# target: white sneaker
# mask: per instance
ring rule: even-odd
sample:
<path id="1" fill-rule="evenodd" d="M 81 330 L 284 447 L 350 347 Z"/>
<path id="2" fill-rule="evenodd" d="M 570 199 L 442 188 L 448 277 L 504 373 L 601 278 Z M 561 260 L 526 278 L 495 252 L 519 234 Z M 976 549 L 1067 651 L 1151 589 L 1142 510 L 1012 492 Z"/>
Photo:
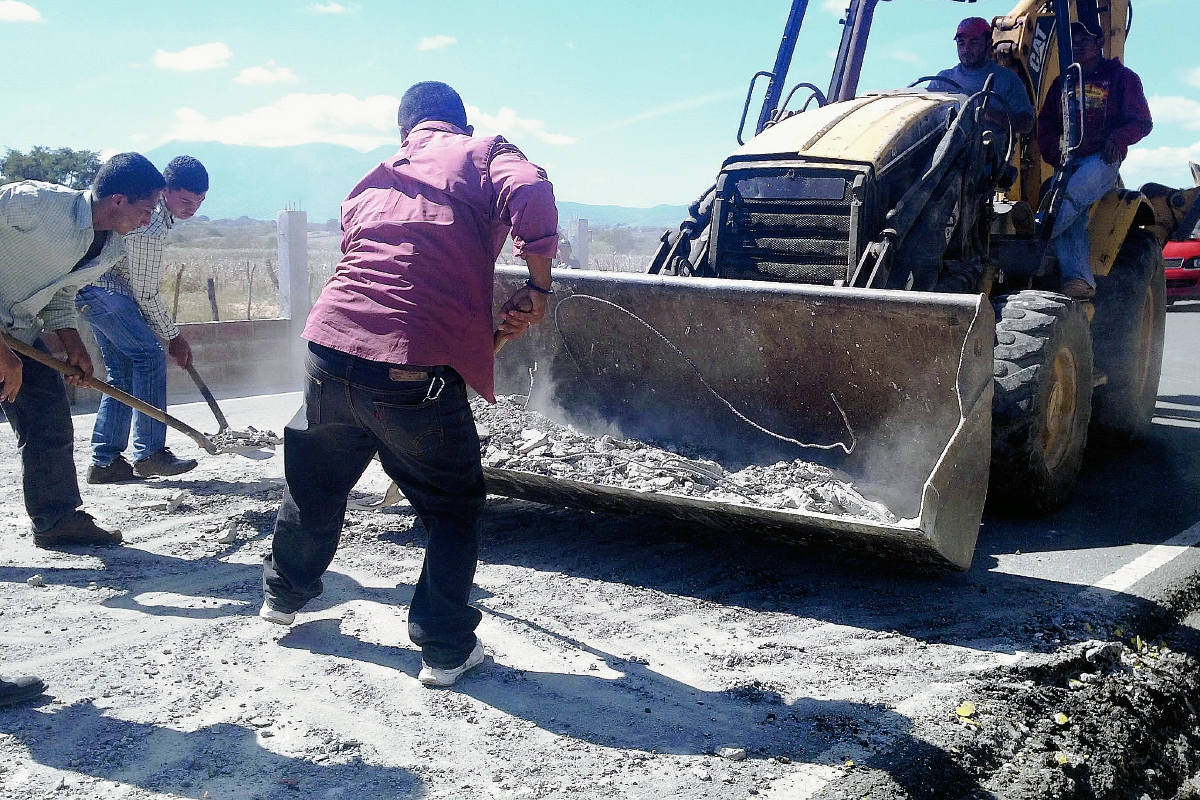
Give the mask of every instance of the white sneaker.
<path id="1" fill-rule="evenodd" d="M 258 614 L 262 618 L 276 624 L 286 626 L 290 626 L 293 622 L 297 612 L 282 612 L 272 607 L 265 600 Z"/>
<path id="2" fill-rule="evenodd" d="M 466 672 L 482 663 L 486 654 L 481 641 L 477 639 L 477 643 L 468 657 L 460 666 L 449 669 L 442 669 L 433 667 L 423 661 L 421 670 L 418 677 L 419 682 L 428 687 L 448 687 L 454 684 L 458 678 Z"/>

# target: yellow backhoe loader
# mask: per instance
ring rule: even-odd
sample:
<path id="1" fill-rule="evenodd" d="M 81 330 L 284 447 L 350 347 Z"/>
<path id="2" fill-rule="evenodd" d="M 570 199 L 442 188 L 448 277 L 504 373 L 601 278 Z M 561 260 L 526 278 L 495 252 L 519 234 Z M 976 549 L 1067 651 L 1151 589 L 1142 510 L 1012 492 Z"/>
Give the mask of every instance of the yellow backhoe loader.
<path id="1" fill-rule="evenodd" d="M 753 77 L 745 109 L 760 77 L 769 80 L 755 135 L 722 163 L 715 185 L 691 206 L 689 218 L 667 235 L 646 274 L 562 271 L 546 321 L 497 355 L 498 391 L 529 396 L 528 407 L 579 429 L 705 449 L 730 466 L 798 459 L 821 462 L 896 513 L 897 523 L 625 489 L 510 469 L 485 470 L 491 492 L 547 503 L 667 515 L 713 526 L 816 540 L 839 540 L 945 567 L 969 567 L 985 503 L 1022 513 L 1047 512 L 1067 501 L 1086 446 L 1139 437 L 1151 423 L 1161 364 L 1166 309 L 1161 247 L 1167 237 L 1195 227 L 1200 189 L 1115 189 L 1092 208 L 1089 228 L 1092 265 L 1099 287 L 1093 304 L 1058 294 L 1060 277 L 1044 250 L 1065 168 L 1044 163 L 1032 135 L 997 135 L 983 120 L 995 101 L 988 87 L 972 96 L 917 87 L 857 95 L 858 77 L 878 0 L 850 0 L 829 89 L 803 83 L 779 100 L 808 0 L 794 0 L 774 70 Z M 992 20 L 993 57 L 1019 76 L 1039 109 L 1057 74 L 1075 75 L 1068 30 L 1076 18 L 1104 31 L 1105 56 L 1122 57 L 1132 15 L 1128 0 L 1022 0 L 1010 14 Z M 1078 81 L 1066 80 L 1068 148 L 1079 141 Z M 524 281 L 523 270 L 497 267 L 496 298 L 505 298 Z M 927 247 L 930 228 L 943 231 L 941 253 Z M 808 95 L 797 111 L 788 108 L 798 89 Z"/>

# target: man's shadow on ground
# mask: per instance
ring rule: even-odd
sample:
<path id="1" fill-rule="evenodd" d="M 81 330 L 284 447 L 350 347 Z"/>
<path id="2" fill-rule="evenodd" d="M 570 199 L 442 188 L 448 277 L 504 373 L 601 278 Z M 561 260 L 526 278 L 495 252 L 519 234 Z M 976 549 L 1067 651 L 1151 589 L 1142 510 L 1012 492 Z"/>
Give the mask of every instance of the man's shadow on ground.
<path id="1" fill-rule="evenodd" d="M 63 548 L 63 552 L 84 553 L 102 560 L 100 567 L 0 566 L 0 582 L 22 583 L 39 574 L 48 585 L 116 590 L 120 593 L 101 601 L 102 606 L 135 611 L 151 615 L 200 619 L 212 619 L 256 613 L 261 602 L 262 568 L 260 563 L 238 563 L 227 560 L 240 550 L 269 538 L 274 517 L 272 513 L 268 519 L 249 520 L 256 530 L 253 534 L 240 537 L 221 552 L 192 559 L 160 554 L 129 546 L 113 548 Z M 364 586 L 345 574 L 330 569 L 323 577 L 324 592 L 305 606 L 305 611 L 322 611 L 349 600 L 363 599 L 391 605 L 408 603 L 413 587 L 403 584 L 388 588 Z M 138 598 L 156 594 L 194 598 L 197 603 L 183 605 L 170 602 L 144 602 Z M 201 605 L 202 601 L 215 601 L 213 605 Z"/>
<path id="2" fill-rule="evenodd" d="M 704 691 L 662 674 L 637 661 L 620 658 L 527 621 L 489 610 L 493 615 L 528 626 L 542 636 L 554 638 L 603 662 L 608 668 L 623 674 L 616 678 L 514 669 L 488 658 L 483 666 L 465 675 L 451 691 L 470 696 L 507 715 L 531 722 L 549 732 L 604 747 L 680 755 L 710 755 L 725 747 L 744 747 L 752 758 L 784 757 L 798 762 L 841 766 L 850 758 L 858 764 L 885 771 L 914 798 L 931 798 L 932 787 L 961 796 L 980 789 L 976 780 L 954 762 L 948 752 L 911 735 L 909 719 L 885 706 L 847 701 L 803 699 L 788 703 L 776 692 L 751 683 L 722 692 Z M 420 652 L 403 647 L 369 643 L 341 632 L 338 620 L 322 619 L 293 626 L 278 642 L 281 646 L 378 665 L 400 672 L 415 680 L 421 666 Z"/>
<path id="3" fill-rule="evenodd" d="M 349 756 L 344 763 L 317 764 L 305 759 L 281 755 L 263 747 L 253 729 L 223 722 L 190 732 L 110 717 L 88 700 L 50 712 L 30 708 L 6 711 L 0 718 L 0 732 L 20 740 L 35 761 L 49 767 L 137 787 L 146 791 L 193 798 L 226 797 L 288 798 L 322 796 L 331 789 L 341 790 L 346 797 L 360 798 L 425 796 L 424 782 L 408 769 L 367 764 L 357 753 Z"/>

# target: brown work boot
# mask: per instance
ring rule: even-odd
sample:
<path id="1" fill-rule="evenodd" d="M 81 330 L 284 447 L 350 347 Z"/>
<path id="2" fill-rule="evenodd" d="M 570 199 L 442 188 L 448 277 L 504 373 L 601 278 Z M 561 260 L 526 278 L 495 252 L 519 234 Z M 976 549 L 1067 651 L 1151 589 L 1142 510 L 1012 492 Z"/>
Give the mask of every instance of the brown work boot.
<path id="1" fill-rule="evenodd" d="M 175 456 L 169 449 L 165 448 L 148 457 L 134 462 L 133 471 L 138 477 L 145 478 L 159 476 L 172 476 L 184 473 L 193 469 L 199 464 L 195 459 L 182 459 Z"/>
<path id="2" fill-rule="evenodd" d="M 1096 292 L 1095 288 L 1082 279 L 1075 278 L 1064 281 L 1060 291 L 1063 294 L 1073 299 L 1081 301 L 1089 301 L 1093 299 Z"/>
<path id="3" fill-rule="evenodd" d="M 42 532 L 34 532 L 34 543 L 36 547 L 45 548 L 67 545 L 82 545 L 113 546 L 122 544 L 122 536 L 119 530 L 109 531 L 98 526 L 90 515 L 82 511 L 75 511 L 74 513 L 62 519 L 52 528 Z"/>
<path id="4" fill-rule="evenodd" d="M 138 479 L 129 463 L 122 457 L 118 456 L 113 462 L 105 466 L 93 464 L 89 466 L 86 477 L 86 482 L 93 485 L 115 483 L 131 481 Z"/>

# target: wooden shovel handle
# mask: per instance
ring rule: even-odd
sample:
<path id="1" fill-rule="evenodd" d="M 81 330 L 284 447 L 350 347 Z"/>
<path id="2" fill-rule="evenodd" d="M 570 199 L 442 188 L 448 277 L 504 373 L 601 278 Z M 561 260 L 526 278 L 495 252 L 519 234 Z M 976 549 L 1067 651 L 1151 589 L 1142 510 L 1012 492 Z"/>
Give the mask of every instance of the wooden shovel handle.
<path id="1" fill-rule="evenodd" d="M 211 454 L 217 454 L 217 448 L 205 435 L 161 410 L 92 376 L 85 385 L 113 398 L 183 433 L 193 439 L 202 449 Z M 70 377 L 82 377 L 83 373 L 78 367 L 64 362 L 31 345 L 29 345 L 5 332 L 0 332 L 3 342 L 14 351 Z"/>
<path id="2" fill-rule="evenodd" d="M 184 368 L 196 385 L 214 415 L 218 424 L 218 433 L 225 431 L 229 426 L 226 418 L 219 407 L 215 398 L 195 368 L 193 364 L 190 363 Z"/>

